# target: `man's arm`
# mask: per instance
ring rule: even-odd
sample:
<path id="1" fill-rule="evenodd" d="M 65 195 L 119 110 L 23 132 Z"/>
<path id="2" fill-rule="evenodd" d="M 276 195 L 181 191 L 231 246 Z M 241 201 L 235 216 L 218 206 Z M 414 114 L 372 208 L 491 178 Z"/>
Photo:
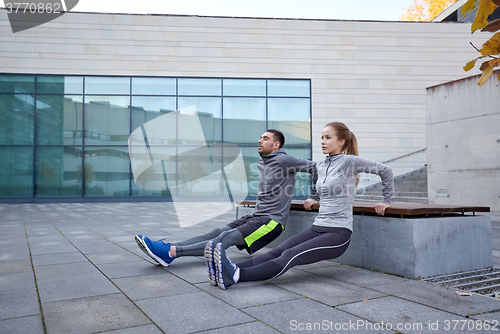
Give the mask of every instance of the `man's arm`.
<path id="1" fill-rule="evenodd" d="M 298 158 L 291 155 L 285 154 L 287 155 L 282 155 L 282 158 L 280 162 L 281 166 L 288 172 L 306 172 L 311 174 L 311 197 L 315 202 L 315 203 L 319 202 L 319 196 L 316 190 L 316 184 L 318 177 L 318 175 L 316 167 L 316 163 L 312 161 Z"/>

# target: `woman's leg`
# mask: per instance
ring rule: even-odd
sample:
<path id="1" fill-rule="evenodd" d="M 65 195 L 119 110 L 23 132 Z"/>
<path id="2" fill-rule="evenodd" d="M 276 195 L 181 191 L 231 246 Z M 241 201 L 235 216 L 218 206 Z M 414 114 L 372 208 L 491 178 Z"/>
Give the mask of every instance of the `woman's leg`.
<path id="1" fill-rule="evenodd" d="M 293 237 L 288 239 L 274 250 L 274 258 L 263 258 L 266 254 L 256 257 L 255 265 L 248 267 L 240 267 L 240 275 L 239 282 L 248 281 L 264 280 L 278 277 L 294 266 L 313 263 L 323 260 L 336 258 L 343 254 L 349 245 L 350 237 L 352 232 L 348 229 L 344 228 L 330 228 L 314 226 L 309 230 L 305 231 Z"/>

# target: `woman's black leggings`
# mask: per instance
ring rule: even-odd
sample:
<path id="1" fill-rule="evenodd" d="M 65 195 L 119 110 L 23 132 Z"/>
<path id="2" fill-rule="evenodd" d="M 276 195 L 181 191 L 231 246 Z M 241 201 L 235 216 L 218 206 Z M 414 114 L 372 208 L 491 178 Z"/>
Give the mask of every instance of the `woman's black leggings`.
<path id="1" fill-rule="evenodd" d="M 347 248 L 349 244 L 352 231 L 346 228 L 336 227 L 323 227 L 313 225 L 311 228 L 291 237 L 272 250 L 264 254 L 253 257 L 236 265 L 240 268 L 240 277 L 239 282 L 265 280 L 277 277 L 281 275 L 294 266 L 314 263 L 323 260 L 336 258 L 343 254 Z"/>

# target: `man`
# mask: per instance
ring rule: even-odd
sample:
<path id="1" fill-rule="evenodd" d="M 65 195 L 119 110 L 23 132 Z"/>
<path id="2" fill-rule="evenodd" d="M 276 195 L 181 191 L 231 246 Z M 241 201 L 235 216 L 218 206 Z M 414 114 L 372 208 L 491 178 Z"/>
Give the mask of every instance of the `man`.
<path id="1" fill-rule="evenodd" d="M 258 151 L 261 157 L 257 164 L 259 171 L 259 185 L 257 201 L 253 214 L 242 217 L 223 227 L 215 229 L 207 234 L 176 243 L 165 243 L 161 241 L 152 241 L 147 236 L 136 235 L 135 239 L 139 247 L 148 255 L 163 266 L 168 266 L 175 258 L 183 256 L 205 256 L 210 283 L 216 286 L 215 270 L 213 258 L 213 245 L 220 243 L 224 249 L 234 245 L 241 249 L 245 249 L 251 254 L 266 246 L 280 235 L 286 226 L 289 210 L 292 199 L 296 176 L 296 172 L 308 172 L 314 175 L 316 174 L 315 164 L 311 161 L 297 158 L 286 154 L 282 148 L 285 142 L 285 138 L 281 131 L 269 128 L 261 137 L 258 143 Z"/>

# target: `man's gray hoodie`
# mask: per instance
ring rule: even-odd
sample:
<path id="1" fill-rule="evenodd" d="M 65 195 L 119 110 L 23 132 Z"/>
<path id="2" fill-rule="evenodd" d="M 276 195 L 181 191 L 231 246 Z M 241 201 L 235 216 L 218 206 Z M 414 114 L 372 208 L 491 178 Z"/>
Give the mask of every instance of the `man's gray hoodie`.
<path id="1" fill-rule="evenodd" d="M 307 160 L 297 158 L 288 154 L 282 149 L 278 150 L 260 158 L 257 164 L 259 171 L 259 186 L 256 206 L 253 215 L 256 216 L 267 216 L 278 222 L 284 227 L 286 226 L 290 205 L 292 200 L 297 172 L 307 172 L 313 174 L 313 180 L 315 181 L 316 170 L 314 162 Z M 311 197 L 318 200 L 313 187 L 313 194 Z"/>

